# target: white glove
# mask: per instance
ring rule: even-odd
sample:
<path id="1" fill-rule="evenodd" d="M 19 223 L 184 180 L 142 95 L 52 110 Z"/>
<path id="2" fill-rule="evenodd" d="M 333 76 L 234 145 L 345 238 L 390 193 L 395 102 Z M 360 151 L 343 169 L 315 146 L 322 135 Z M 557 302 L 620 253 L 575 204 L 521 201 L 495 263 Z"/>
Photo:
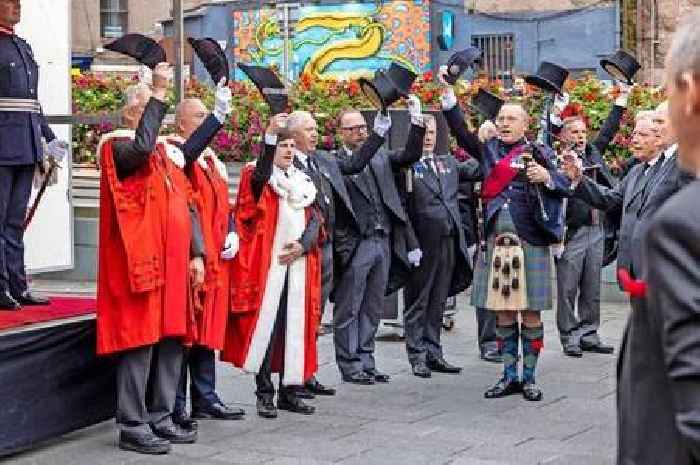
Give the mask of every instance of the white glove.
<path id="1" fill-rule="evenodd" d="M 497 136 L 497 129 L 493 122 L 487 119 L 480 127 L 478 133 L 478 137 L 481 142 L 484 143 L 493 138 Z"/>
<path id="2" fill-rule="evenodd" d="M 552 114 L 559 116 L 568 104 L 569 104 L 570 100 L 569 94 L 565 92 L 565 93 L 556 95 L 552 108 Z"/>
<path id="3" fill-rule="evenodd" d="M 138 72 L 138 79 L 140 83 L 147 85 L 151 88 L 153 85 L 153 72 L 149 67 L 145 65 L 140 65 Z"/>
<path id="4" fill-rule="evenodd" d="M 422 120 L 422 106 L 419 98 L 415 94 L 410 94 L 407 99 L 407 106 L 410 117 L 412 122 L 415 120 Z"/>
<path id="5" fill-rule="evenodd" d="M 418 267 L 420 266 L 420 262 L 422 258 L 422 253 L 421 249 L 415 249 L 409 252 L 408 253 L 408 260 L 414 267 Z"/>
<path id="6" fill-rule="evenodd" d="M 618 85 L 620 89 L 620 93 L 614 102 L 616 106 L 625 107 L 627 106 L 629 96 L 632 90 L 632 86 L 619 82 Z"/>
<path id="7" fill-rule="evenodd" d="M 66 141 L 60 140 L 56 138 L 49 142 L 47 147 L 48 153 L 55 161 L 59 163 L 65 159 L 69 152 L 69 145 Z"/>
<path id="8" fill-rule="evenodd" d="M 381 137 L 385 137 L 386 133 L 387 133 L 391 126 L 391 119 L 389 115 L 384 115 L 380 110 L 376 116 L 374 121 L 374 125 L 373 129 L 375 133 Z"/>
<path id="9" fill-rule="evenodd" d="M 451 109 L 457 105 L 457 100 L 456 96 L 452 87 L 448 87 L 443 89 L 441 96 L 440 95 L 441 104 L 443 111 L 447 111 Z"/>
<path id="10" fill-rule="evenodd" d="M 215 102 L 213 114 L 221 124 L 224 124 L 228 115 L 232 112 L 232 104 L 231 106 L 232 94 L 230 88 L 225 83 L 227 78 L 222 78 L 217 85 L 215 95 Z"/>
<path id="11" fill-rule="evenodd" d="M 226 237 L 223 250 L 221 254 L 221 258 L 225 260 L 229 260 L 233 259 L 236 255 L 239 249 L 239 239 L 238 235 L 234 232 L 230 232 Z"/>

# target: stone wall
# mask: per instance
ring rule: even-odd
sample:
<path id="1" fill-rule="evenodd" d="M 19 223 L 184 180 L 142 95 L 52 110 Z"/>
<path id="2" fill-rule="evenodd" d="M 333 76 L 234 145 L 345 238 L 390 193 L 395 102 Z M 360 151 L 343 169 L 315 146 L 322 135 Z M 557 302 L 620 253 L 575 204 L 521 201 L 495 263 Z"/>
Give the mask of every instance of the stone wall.
<path id="1" fill-rule="evenodd" d="M 538 12 L 547 11 L 567 10 L 580 8 L 601 3 L 599 0 L 465 0 L 465 8 L 478 12 L 489 13 L 521 12 L 534 11 Z M 605 3 L 614 3 L 614 1 L 602 2 Z"/>

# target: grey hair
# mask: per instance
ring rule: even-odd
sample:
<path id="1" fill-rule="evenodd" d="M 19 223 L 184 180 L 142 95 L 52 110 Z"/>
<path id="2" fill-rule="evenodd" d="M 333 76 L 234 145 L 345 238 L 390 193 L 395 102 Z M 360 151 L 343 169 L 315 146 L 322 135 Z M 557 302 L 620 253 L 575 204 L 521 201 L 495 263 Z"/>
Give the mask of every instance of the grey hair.
<path id="1" fill-rule="evenodd" d="M 668 53 L 667 71 L 669 77 L 675 79 L 681 74 L 688 71 L 695 73 L 700 73 L 700 29 L 697 24 L 700 24 L 700 9 L 695 9 L 688 19 L 677 29 Z"/>
<path id="2" fill-rule="evenodd" d="M 303 125 L 305 121 L 309 120 L 314 120 L 312 114 L 307 111 L 298 110 L 289 114 L 287 121 L 287 129 L 291 132 L 295 132 L 300 129 Z"/>
<path id="3" fill-rule="evenodd" d="M 127 107 L 130 107 L 136 105 L 138 98 L 145 93 L 151 94 L 151 90 L 149 86 L 140 82 L 129 86 L 125 89 L 125 103 Z"/>

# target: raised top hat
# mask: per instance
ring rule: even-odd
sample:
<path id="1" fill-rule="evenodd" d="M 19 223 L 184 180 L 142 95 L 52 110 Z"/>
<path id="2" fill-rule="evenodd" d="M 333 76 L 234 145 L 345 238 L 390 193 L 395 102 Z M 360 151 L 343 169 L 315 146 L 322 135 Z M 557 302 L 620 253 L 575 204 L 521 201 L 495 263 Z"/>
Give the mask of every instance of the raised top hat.
<path id="1" fill-rule="evenodd" d="M 271 113 L 274 115 L 286 112 L 288 108 L 288 91 L 280 79 L 272 69 L 264 67 L 237 63 L 238 67 L 243 71 L 254 84 L 270 107 Z"/>
<path id="2" fill-rule="evenodd" d="M 535 86 L 546 92 L 549 92 L 561 94 L 563 93 L 563 86 L 569 74 L 568 70 L 551 62 L 542 61 L 536 74 L 526 76 L 525 80 L 527 83 Z"/>
<path id="3" fill-rule="evenodd" d="M 364 78 L 358 80 L 360 87 L 365 95 L 375 107 L 385 112 L 387 108 L 397 101 L 402 97 L 406 97 L 410 93 L 411 87 L 416 78 L 416 74 L 400 65 L 392 63 L 387 71 L 381 70 L 377 70 L 373 79 L 369 80 Z"/>
<path id="4" fill-rule="evenodd" d="M 195 53 L 205 66 L 215 84 L 218 84 L 225 77 L 227 84 L 229 76 L 229 66 L 227 58 L 224 52 L 218 42 L 211 38 L 195 39 L 190 36 L 187 40 L 194 50 Z"/>
<path id="5" fill-rule="evenodd" d="M 166 61 L 166 54 L 163 48 L 156 42 L 152 39 L 140 34 L 127 34 L 122 37 L 109 44 L 105 45 L 105 49 L 124 54 L 133 58 L 149 68 L 154 69 L 157 64 Z"/>
<path id="6" fill-rule="evenodd" d="M 487 120 L 491 120 L 495 119 L 504 103 L 504 100 L 497 96 L 479 87 L 478 94 L 471 99 L 471 106 Z"/>
<path id="7" fill-rule="evenodd" d="M 601 59 L 600 63 L 601 67 L 607 71 L 614 79 L 627 82 L 627 84 L 633 84 L 633 78 L 636 73 L 641 67 L 637 60 L 629 53 L 619 48 L 614 54 Z"/>
<path id="8" fill-rule="evenodd" d="M 447 63 L 447 75 L 445 79 L 449 84 L 455 84 L 464 71 L 475 63 L 480 61 L 483 53 L 479 48 L 473 47 L 466 48 L 468 49 L 457 52 L 451 56 Z"/>

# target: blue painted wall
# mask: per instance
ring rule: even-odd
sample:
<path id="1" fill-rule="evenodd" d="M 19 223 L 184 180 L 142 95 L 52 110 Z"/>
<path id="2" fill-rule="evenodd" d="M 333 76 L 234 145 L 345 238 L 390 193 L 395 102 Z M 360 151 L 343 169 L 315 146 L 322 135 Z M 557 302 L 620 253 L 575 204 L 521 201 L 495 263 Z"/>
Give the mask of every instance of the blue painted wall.
<path id="1" fill-rule="evenodd" d="M 438 51 L 437 56 L 440 63 L 445 63 L 453 51 L 462 49 L 471 45 L 472 35 L 501 34 L 514 33 L 515 43 L 515 71 L 522 73 L 534 73 L 541 61 L 550 61 L 571 69 L 595 69 L 602 78 L 606 76 L 599 66 L 599 59 L 618 48 L 615 6 L 609 6 L 566 13 L 512 14 L 505 18 L 480 14 L 465 15 L 462 7 L 437 7 L 434 18 L 439 18 L 439 12 L 446 8 L 455 12 L 455 42 L 452 51 Z M 434 29 L 434 36 L 440 33 Z M 435 28 L 440 23 L 435 22 Z"/>

